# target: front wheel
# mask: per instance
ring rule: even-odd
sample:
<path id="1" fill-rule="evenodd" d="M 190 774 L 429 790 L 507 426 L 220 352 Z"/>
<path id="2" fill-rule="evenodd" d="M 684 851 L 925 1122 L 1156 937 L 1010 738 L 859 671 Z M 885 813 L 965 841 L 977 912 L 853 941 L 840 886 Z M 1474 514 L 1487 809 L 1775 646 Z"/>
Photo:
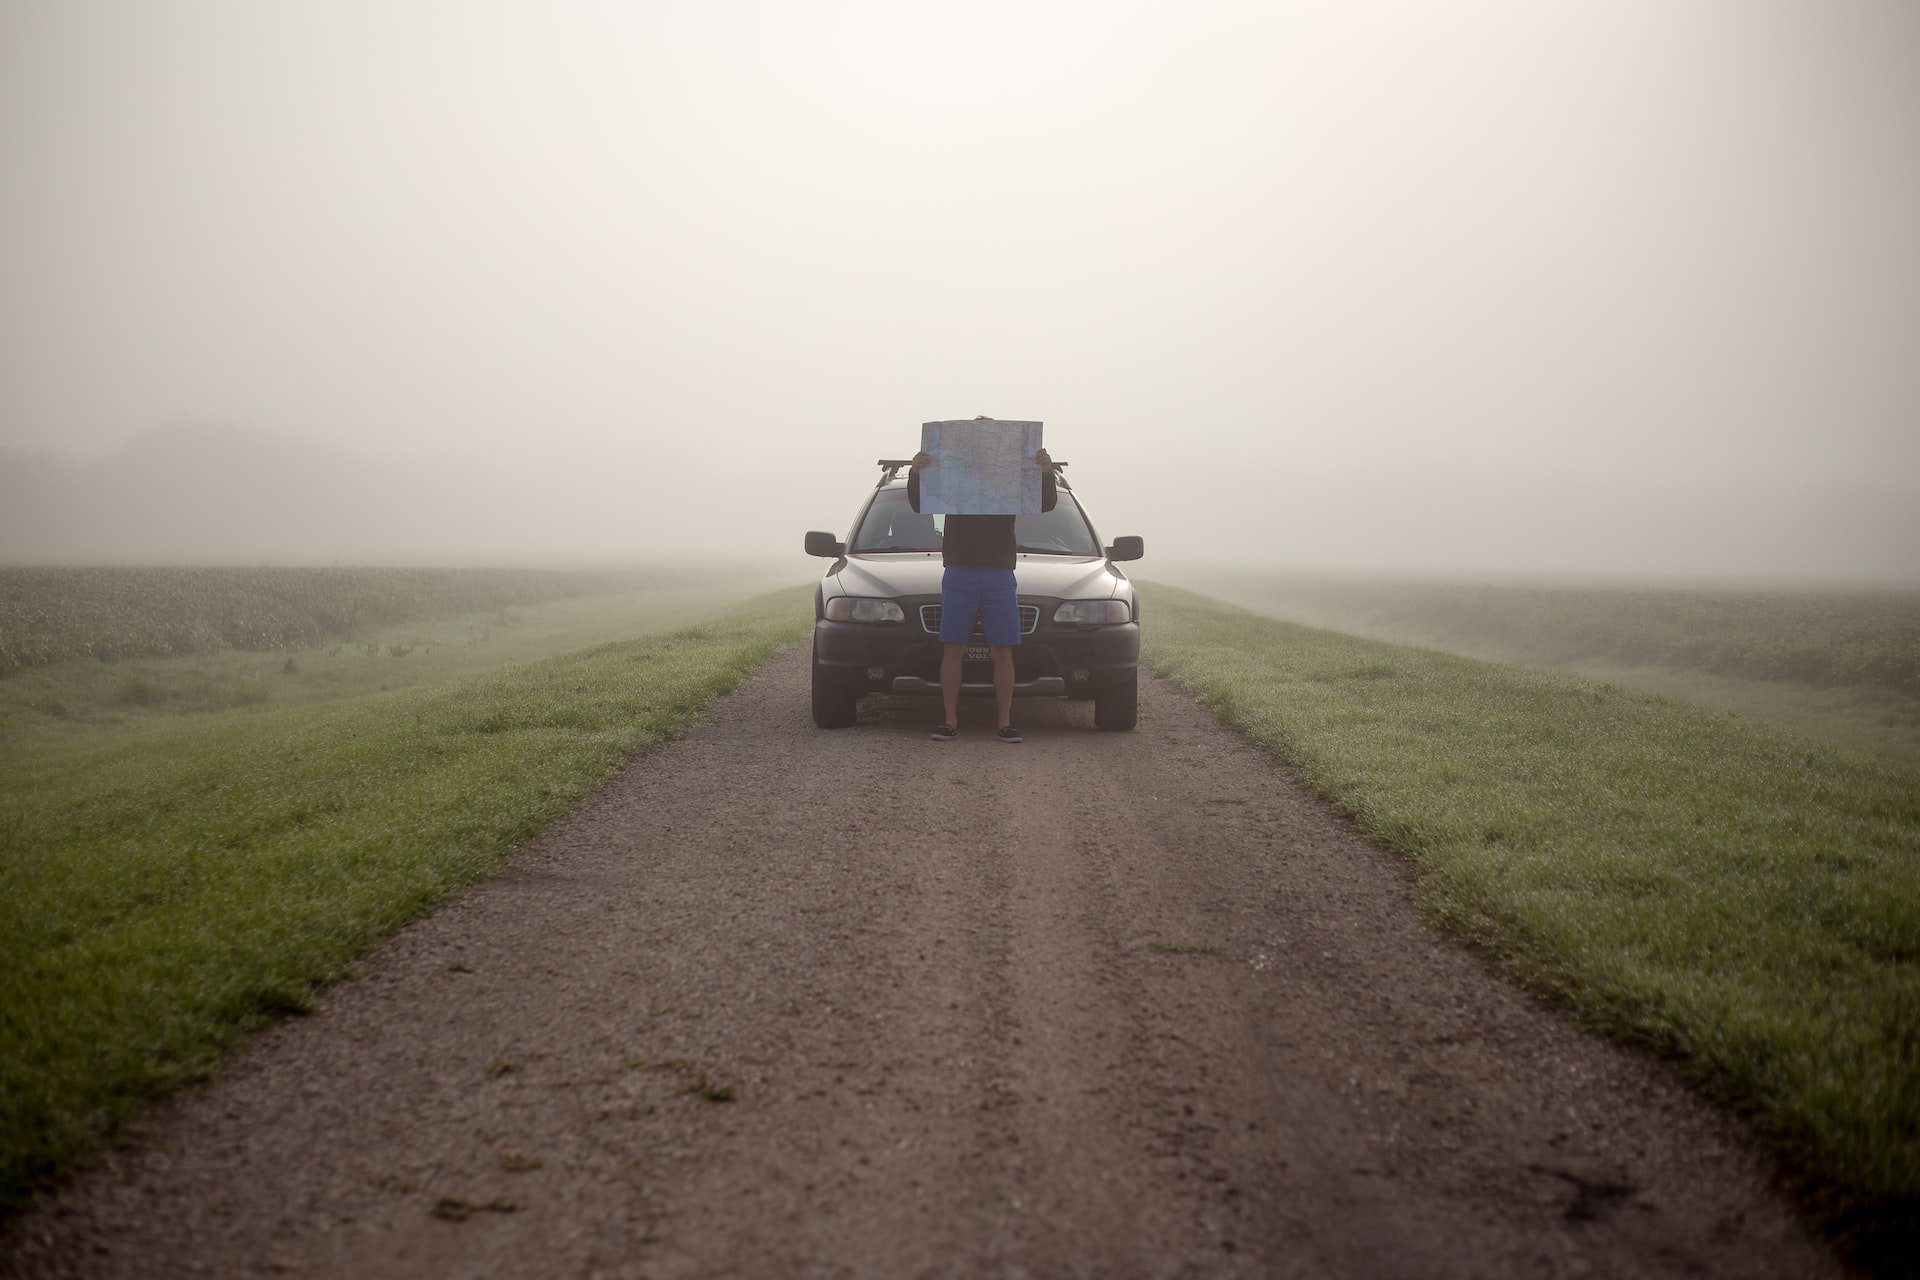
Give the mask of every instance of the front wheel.
<path id="1" fill-rule="evenodd" d="M 1137 670 L 1128 672 L 1124 680 L 1100 691 L 1095 696 L 1095 724 L 1098 729 L 1106 731 L 1132 731 L 1136 726 L 1138 714 L 1138 681 Z"/>
<path id="2" fill-rule="evenodd" d="M 811 665 L 811 710 L 814 723 L 822 729 L 844 728 L 853 725 L 857 718 L 857 696 L 849 686 L 822 668 L 816 659 Z"/>

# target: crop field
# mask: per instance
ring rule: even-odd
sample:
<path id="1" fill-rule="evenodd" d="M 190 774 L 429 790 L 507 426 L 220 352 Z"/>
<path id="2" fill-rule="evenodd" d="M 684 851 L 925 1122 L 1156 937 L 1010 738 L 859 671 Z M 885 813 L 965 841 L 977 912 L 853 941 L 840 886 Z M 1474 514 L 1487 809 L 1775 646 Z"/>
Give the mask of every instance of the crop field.
<path id="1" fill-rule="evenodd" d="M 476 598 L 431 588 L 426 603 L 392 605 L 406 621 L 357 624 L 357 640 L 261 654 L 223 649 L 118 661 L 68 657 L 0 677 L 0 1068 L 0 1207 L 15 1202 L 156 1093 L 198 1078 L 250 1027 L 308 1002 L 316 985 L 344 975 L 357 954 L 458 887 L 489 875 L 517 843 L 569 809 L 638 749 L 676 734 L 687 718 L 805 631 L 806 599 L 797 589 L 744 601 L 686 589 L 632 590 L 509 606 L 487 595 L 482 613 L 444 612 Z"/>
<path id="2" fill-rule="evenodd" d="M 1146 590 L 1148 661 L 1356 819 L 1365 834 L 1413 861 L 1424 907 L 1536 988 L 1563 1001 L 1591 1025 L 1677 1055 L 1709 1090 L 1756 1114 L 1839 1232 L 1882 1258 L 1920 1242 L 1920 766 L 1819 741 L 1747 718 L 1612 685 L 1290 624 L 1170 587 Z M 1872 665 L 1870 644 L 1850 640 L 1825 671 Z"/>
<path id="3" fill-rule="evenodd" d="M 0 740 L 16 748 L 54 749 L 110 725 L 120 734 L 170 733 L 173 721 L 239 708 L 276 708 L 393 692 L 508 663 L 544 657 L 695 620 L 757 588 L 750 583 L 718 589 L 667 579 L 651 584 L 631 574 L 595 595 L 562 595 L 527 604 L 492 606 L 469 612 L 422 613 L 405 621 L 358 627 L 353 638 L 321 639 L 308 646 L 290 644 L 261 650 L 208 647 L 177 656 L 67 659 L 18 669 L 0 677 Z"/>
<path id="4" fill-rule="evenodd" d="M 667 575 L 634 570 L 598 572 L 532 569 L 11 567 L 0 567 L 0 674 L 80 656 L 109 660 L 234 650 L 259 652 L 304 648 L 326 641 L 356 639 L 396 623 L 663 585 Z"/>
<path id="5" fill-rule="evenodd" d="M 1759 718 L 1847 745 L 1920 760 L 1920 590 L 1711 590 L 1670 588 L 1558 587 L 1274 576 L 1221 580 L 1199 575 L 1186 584 L 1259 612 L 1312 626 L 1536 667 L 1570 671 Z"/>

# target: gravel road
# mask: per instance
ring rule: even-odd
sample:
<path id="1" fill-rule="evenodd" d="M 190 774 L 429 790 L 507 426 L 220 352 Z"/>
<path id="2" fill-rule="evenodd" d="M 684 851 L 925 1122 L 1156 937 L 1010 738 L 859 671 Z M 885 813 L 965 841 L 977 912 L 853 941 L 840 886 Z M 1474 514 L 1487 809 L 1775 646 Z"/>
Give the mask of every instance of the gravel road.
<path id="1" fill-rule="evenodd" d="M 821 733 L 807 720 L 804 651 L 774 661 L 683 740 L 646 756 L 518 857 L 507 872 L 391 941 L 309 1015 L 263 1034 L 208 1087 L 161 1105 L 95 1167 L 4 1226 L 0 1270 L 8 1275 L 617 1276 L 1806 1276 L 1837 1271 L 1796 1223 L 1738 1125 L 1690 1096 L 1668 1068 L 1579 1033 L 1418 918 L 1401 864 L 1374 849 L 1171 686 L 1146 682 L 1139 733 L 1096 734 L 1087 705 L 1022 704 L 1026 745 L 995 743 L 979 703 L 960 743 L 931 744 L 932 701 L 868 702 L 856 729 Z"/>

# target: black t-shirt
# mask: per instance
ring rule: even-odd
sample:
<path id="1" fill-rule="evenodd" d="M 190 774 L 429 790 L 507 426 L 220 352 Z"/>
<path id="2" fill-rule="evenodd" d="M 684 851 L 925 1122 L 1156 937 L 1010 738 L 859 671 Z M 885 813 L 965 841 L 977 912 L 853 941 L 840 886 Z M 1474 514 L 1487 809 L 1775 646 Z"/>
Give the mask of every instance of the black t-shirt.
<path id="1" fill-rule="evenodd" d="M 1015 515 L 947 515 L 945 519 L 943 539 L 943 565 L 952 566 L 1013 570 L 1016 566 Z M 1057 502 L 1057 486 L 1052 469 L 1042 471 L 1042 512 L 1053 510 Z M 920 480 L 918 468 L 911 468 L 908 474 L 907 493 L 910 506 L 916 512 L 920 512 Z"/>

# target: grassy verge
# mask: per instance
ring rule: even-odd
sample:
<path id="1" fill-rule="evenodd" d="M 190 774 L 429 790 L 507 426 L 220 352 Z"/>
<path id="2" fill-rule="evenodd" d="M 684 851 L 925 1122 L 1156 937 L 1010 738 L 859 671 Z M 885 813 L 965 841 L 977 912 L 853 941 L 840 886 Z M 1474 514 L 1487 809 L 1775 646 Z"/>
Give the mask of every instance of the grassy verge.
<path id="1" fill-rule="evenodd" d="M 1274 574 L 1214 580 L 1200 574 L 1187 584 L 1259 613 L 1367 637 L 1568 672 L 1754 716 L 1848 746 L 1892 754 L 1920 764 L 1920 590 L 1761 590 L 1534 586 L 1303 577 Z"/>
<path id="2" fill-rule="evenodd" d="M 1149 664 L 1200 697 L 1220 719 L 1279 756 L 1356 820 L 1370 838 L 1413 858 L 1424 905 L 1539 989 L 1564 1000 L 1596 1026 L 1681 1055 L 1700 1082 L 1756 1114 L 1808 1181 L 1829 1221 L 1869 1258 L 1890 1259 L 1920 1243 L 1920 769 L 1804 739 L 1721 713 L 1582 680 L 1295 626 L 1172 588 L 1150 587 Z"/>
<path id="3" fill-rule="evenodd" d="M 677 733 L 689 717 L 806 629 L 804 592 L 773 594 L 695 626 L 382 693 L 275 708 L 175 716 L 121 741 L 123 725 L 0 751 L 0 1014 L 0 1208 L 15 1202 L 153 1094 L 199 1077 L 250 1027 L 306 1005 L 316 984 L 342 976 L 356 955 L 460 886 L 488 876 L 514 846 L 578 802 L 637 749 Z"/>

